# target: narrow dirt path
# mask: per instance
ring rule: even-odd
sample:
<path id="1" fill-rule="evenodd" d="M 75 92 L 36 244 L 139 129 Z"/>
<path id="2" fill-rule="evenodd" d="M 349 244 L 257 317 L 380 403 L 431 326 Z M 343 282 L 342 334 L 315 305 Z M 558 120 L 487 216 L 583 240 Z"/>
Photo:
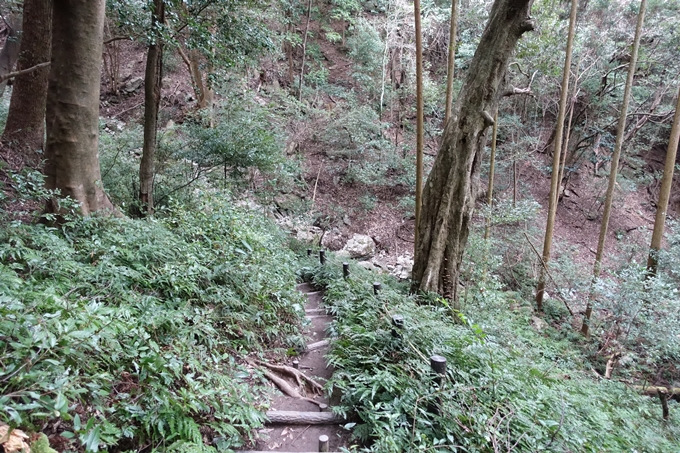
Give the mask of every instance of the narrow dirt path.
<path id="1" fill-rule="evenodd" d="M 268 416 L 271 421 L 266 427 L 260 430 L 260 437 L 267 440 L 258 441 L 256 446 L 257 450 L 240 452 L 244 453 L 283 452 L 317 452 L 321 451 L 338 452 L 340 447 L 347 447 L 349 440 L 349 432 L 343 428 L 340 420 L 333 416 L 330 407 L 333 402 L 323 395 L 302 394 L 318 402 L 318 404 L 308 401 L 287 396 L 277 390 L 273 390 L 272 403 Z M 306 315 L 310 322 L 305 332 L 309 350 L 298 357 L 289 359 L 286 365 L 297 368 L 308 377 L 323 385 L 332 376 L 333 370 L 327 366 L 325 355 L 329 346 L 323 341 L 326 337 L 326 329 L 332 317 L 326 314 L 322 306 L 322 292 L 315 290 L 311 285 L 304 283 L 296 288 L 307 296 Z M 327 451 L 325 445 L 323 435 L 327 437 Z"/>

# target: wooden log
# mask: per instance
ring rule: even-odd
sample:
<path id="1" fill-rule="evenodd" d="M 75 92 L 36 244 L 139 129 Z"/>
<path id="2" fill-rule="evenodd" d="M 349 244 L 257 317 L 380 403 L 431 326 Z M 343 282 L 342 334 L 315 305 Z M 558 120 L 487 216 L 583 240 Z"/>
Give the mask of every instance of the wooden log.
<path id="1" fill-rule="evenodd" d="M 305 312 L 306 315 L 325 315 L 326 312 L 325 309 L 322 309 L 319 308 L 315 309 L 306 309 Z"/>
<path id="2" fill-rule="evenodd" d="M 269 411 L 265 414 L 270 423 L 275 424 L 294 424 L 307 425 L 330 424 L 335 424 L 344 423 L 346 420 L 342 417 L 331 412 L 311 412 L 289 411 Z"/>
<path id="3" fill-rule="evenodd" d="M 323 340 L 307 345 L 307 351 L 311 351 L 320 349 L 329 345 L 329 341 L 327 340 Z"/>
<path id="4" fill-rule="evenodd" d="M 239 451 L 236 453 L 272 453 L 272 451 L 271 450 L 267 451 L 258 451 L 249 450 L 245 451 Z M 293 453 L 295 452 L 290 452 L 276 451 L 276 453 Z M 315 452 L 297 452 L 300 453 L 317 453 Z M 331 453 L 341 453 L 339 452 L 328 452 Z"/>
<path id="5" fill-rule="evenodd" d="M 659 391 L 667 393 L 669 397 L 676 397 L 680 396 L 680 387 L 669 388 L 658 386 L 644 386 L 634 385 L 630 387 L 647 396 L 657 396 Z"/>

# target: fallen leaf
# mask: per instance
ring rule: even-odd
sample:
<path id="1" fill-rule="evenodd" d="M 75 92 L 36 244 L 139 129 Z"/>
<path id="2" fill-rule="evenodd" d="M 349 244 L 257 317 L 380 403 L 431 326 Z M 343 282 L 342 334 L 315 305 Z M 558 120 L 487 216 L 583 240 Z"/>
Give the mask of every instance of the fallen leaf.
<path id="1" fill-rule="evenodd" d="M 5 424 L 0 424 L 0 444 L 4 449 L 5 453 L 30 453 L 30 446 L 24 441 L 30 437 L 21 430 L 16 429 L 10 430 L 9 426 Z"/>

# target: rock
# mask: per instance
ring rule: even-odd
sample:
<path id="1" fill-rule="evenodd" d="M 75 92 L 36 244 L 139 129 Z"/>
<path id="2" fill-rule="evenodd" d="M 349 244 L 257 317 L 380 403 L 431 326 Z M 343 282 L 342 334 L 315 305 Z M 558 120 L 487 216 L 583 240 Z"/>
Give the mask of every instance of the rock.
<path id="1" fill-rule="evenodd" d="M 344 246 L 343 250 L 347 251 L 352 258 L 371 258 L 375 253 L 376 249 L 374 241 L 371 237 L 366 235 L 355 234 Z"/>
<path id="2" fill-rule="evenodd" d="M 132 93 L 140 89 L 143 85 L 144 81 L 142 77 L 135 77 L 130 80 L 124 85 L 123 90 L 128 93 Z"/>
<path id="3" fill-rule="evenodd" d="M 532 316 L 531 319 L 531 323 L 534 328 L 539 332 L 546 328 L 548 325 L 546 322 L 536 316 Z"/>
<path id="4" fill-rule="evenodd" d="M 369 261 L 361 261 L 357 263 L 360 266 L 368 270 L 374 271 L 377 268 Z"/>
<path id="5" fill-rule="evenodd" d="M 317 244 L 320 242 L 323 231 L 319 227 L 309 226 L 306 228 L 299 228 L 296 234 L 296 238 L 301 241 L 311 243 Z"/>
<path id="6" fill-rule="evenodd" d="M 351 222 L 349 217 L 348 215 L 344 215 L 342 220 L 345 225 L 350 226 L 351 226 Z"/>
<path id="7" fill-rule="evenodd" d="M 410 254 L 405 254 L 397 257 L 397 262 L 393 269 L 391 269 L 390 274 L 401 280 L 406 280 L 411 278 L 412 270 L 414 264 L 413 259 Z"/>
<path id="8" fill-rule="evenodd" d="M 299 143 L 293 141 L 289 143 L 286 147 L 285 151 L 286 155 L 290 156 L 295 154 L 299 152 L 300 148 Z"/>
<path id="9" fill-rule="evenodd" d="M 336 251 L 342 248 L 344 243 L 344 236 L 338 228 L 334 228 L 331 230 L 326 232 L 322 239 L 321 245 L 326 248 L 330 250 Z"/>
<path id="10" fill-rule="evenodd" d="M 346 250 L 338 250 L 336 253 L 336 257 L 344 257 L 351 258 L 349 254 Z"/>
<path id="11" fill-rule="evenodd" d="M 285 194 L 280 194 L 274 197 L 274 202 L 280 210 L 284 211 L 293 212 L 300 209 L 302 201 L 301 197 L 295 194 L 291 193 Z"/>

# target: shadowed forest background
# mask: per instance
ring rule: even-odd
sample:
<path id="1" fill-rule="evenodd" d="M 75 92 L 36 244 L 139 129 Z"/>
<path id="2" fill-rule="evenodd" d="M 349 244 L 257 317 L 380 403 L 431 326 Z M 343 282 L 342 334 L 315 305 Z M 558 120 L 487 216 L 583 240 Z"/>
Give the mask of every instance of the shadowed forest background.
<path id="1" fill-rule="evenodd" d="M 254 445 L 270 404 L 270 382 L 253 360 L 283 364 L 304 351 L 305 302 L 294 286 L 304 280 L 325 291 L 324 305 L 334 316 L 328 361 L 336 370 L 324 389 L 341 400 L 334 410 L 348 418 L 349 452 L 680 452 L 680 294 L 679 182 L 672 174 L 677 165 L 680 64 L 679 4 L 676 0 L 621 1 L 479 0 L 421 1 L 417 31 L 413 3 L 396 0 L 4 0 L 0 10 L 0 451 L 136 451 L 231 452 Z M 449 368 L 444 383 L 432 379 L 426 356 L 446 356 Z M 422 207 L 416 207 L 418 144 L 424 168 Z M 394 314 L 405 317 L 400 335 L 391 324 Z M 422 69 L 418 64 L 417 35 L 422 41 Z M 325 265 L 316 260 L 318 250 L 328 251 Z M 349 262 L 350 278 L 343 278 L 342 262 Z"/>

